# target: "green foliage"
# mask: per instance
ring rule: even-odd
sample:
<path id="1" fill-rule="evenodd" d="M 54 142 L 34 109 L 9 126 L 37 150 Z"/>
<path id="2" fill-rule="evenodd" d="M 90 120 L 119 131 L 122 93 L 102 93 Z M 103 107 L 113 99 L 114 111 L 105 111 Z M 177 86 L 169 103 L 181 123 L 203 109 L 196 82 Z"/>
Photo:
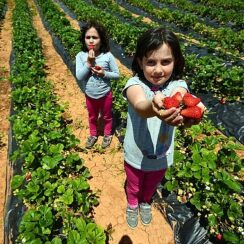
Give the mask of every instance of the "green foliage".
<path id="1" fill-rule="evenodd" d="M 124 77 L 122 76 L 117 82 L 117 80 L 112 82 L 112 86 L 113 96 L 114 97 L 113 102 L 114 115 L 115 117 L 120 119 L 120 123 L 122 124 L 125 123 L 127 116 L 127 108 L 128 104 L 125 98 L 124 97 L 122 92 L 128 79 L 128 77 Z"/>
<path id="2" fill-rule="evenodd" d="M 167 170 L 165 178 L 168 180 L 164 186 L 168 191 L 174 191 L 178 196 L 178 200 L 183 202 L 188 201 L 193 205 L 198 216 L 206 221 L 211 234 L 218 233 L 224 233 L 224 238 L 228 239 L 230 235 L 239 240 L 242 234 L 242 225 L 243 213 L 242 206 L 243 198 L 241 194 L 243 185 L 241 178 L 241 174 L 243 167 L 241 160 L 230 146 L 234 143 L 231 138 L 226 138 L 218 132 L 207 120 L 200 124 L 184 130 L 178 130 L 177 137 L 177 142 L 175 156 L 175 165 Z"/>
<path id="3" fill-rule="evenodd" d="M 62 115 L 64 108 L 57 104 L 57 99 L 53 94 L 52 86 L 46 79 L 44 71 L 44 59 L 42 55 L 40 42 L 32 25 L 31 15 L 25 0 L 17 0 L 13 14 L 14 31 L 13 43 L 15 60 L 12 66 L 11 80 L 14 86 L 12 97 L 14 109 L 14 114 L 11 119 L 14 136 L 18 147 L 11 156 L 12 163 L 21 164 L 21 173 L 13 176 L 11 184 L 14 195 L 25 204 L 26 211 L 19 224 L 19 233 L 16 243 L 78 243 L 82 240 L 86 243 L 105 243 L 105 232 L 93 222 L 92 215 L 93 209 L 98 203 L 98 198 L 91 190 L 88 181 L 90 174 L 79 155 L 73 152 L 79 141 L 72 133 Z M 77 222 L 82 217 L 86 236 L 79 237 Z M 63 23 L 67 24 L 67 19 L 61 19 Z"/>

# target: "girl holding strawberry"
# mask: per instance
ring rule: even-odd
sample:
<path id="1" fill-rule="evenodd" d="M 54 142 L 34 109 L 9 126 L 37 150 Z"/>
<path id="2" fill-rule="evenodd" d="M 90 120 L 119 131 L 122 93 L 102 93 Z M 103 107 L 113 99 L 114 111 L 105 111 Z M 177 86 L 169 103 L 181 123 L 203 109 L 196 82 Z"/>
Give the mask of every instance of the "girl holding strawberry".
<path id="1" fill-rule="evenodd" d="M 126 192 L 127 198 L 126 219 L 128 224 L 131 228 L 135 228 L 138 223 L 138 215 L 140 214 L 142 224 L 146 225 L 150 223 L 152 219 L 151 206 L 152 197 L 155 192 L 157 186 L 162 180 L 167 168 L 173 164 L 174 140 L 175 128 L 183 123 L 187 120 L 188 124 L 198 123 L 204 107 L 200 101 L 193 105 L 200 109 L 201 113 L 200 117 L 196 118 L 194 116 L 190 118 L 186 118 L 181 114 L 182 108 L 181 104 L 185 95 L 189 91 L 185 81 L 180 79 L 183 73 L 184 67 L 184 58 L 181 51 L 179 41 L 173 32 L 163 28 L 155 28 L 147 31 L 138 39 L 137 47 L 132 64 L 132 69 L 134 76 L 128 80 L 123 92 L 124 96 L 128 101 L 127 127 L 124 141 L 124 145 L 126 181 Z M 164 103 L 164 98 L 173 96 L 177 103 L 173 102 Z M 165 107 L 170 104 L 170 107 Z"/>
<path id="2" fill-rule="evenodd" d="M 79 52 L 76 57 L 76 76 L 79 83 L 81 85 L 86 97 L 86 103 L 88 111 L 90 135 L 87 140 L 86 144 L 86 148 L 91 149 L 98 139 L 97 124 L 99 113 L 100 113 L 104 123 L 104 135 L 102 144 L 102 148 L 106 148 L 110 145 L 112 138 L 112 102 L 111 79 L 119 79 L 119 70 L 114 57 L 110 51 L 109 44 L 109 40 L 105 28 L 99 23 L 95 21 L 90 21 L 81 29 L 81 40 L 83 51 Z"/>

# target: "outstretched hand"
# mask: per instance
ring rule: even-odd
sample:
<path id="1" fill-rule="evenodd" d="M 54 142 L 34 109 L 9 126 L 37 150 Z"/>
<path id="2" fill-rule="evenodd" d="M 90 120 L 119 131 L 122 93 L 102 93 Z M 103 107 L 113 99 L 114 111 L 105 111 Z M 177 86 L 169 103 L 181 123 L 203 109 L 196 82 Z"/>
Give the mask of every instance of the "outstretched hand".
<path id="1" fill-rule="evenodd" d="M 181 109 L 179 108 L 177 108 L 163 109 L 163 101 L 164 97 L 162 93 L 158 93 L 153 97 L 152 104 L 152 108 L 158 118 L 162 120 L 166 123 L 170 125 L 175 126 L 179 125 L 183 122 L 183 118 L 180 114 Z"/>

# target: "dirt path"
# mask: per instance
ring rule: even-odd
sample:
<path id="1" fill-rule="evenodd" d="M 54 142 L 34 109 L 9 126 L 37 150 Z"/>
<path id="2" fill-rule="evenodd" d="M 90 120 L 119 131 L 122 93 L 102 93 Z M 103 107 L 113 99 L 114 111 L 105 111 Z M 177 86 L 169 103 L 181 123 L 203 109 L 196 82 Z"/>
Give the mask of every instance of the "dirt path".
<path id="1" fill-rule="evenodd" d="M 123 156 L 120 143 L 116 137 L 114 137 L 111 146 L 105 151 L 100 150 L 99 145 L 93 150 L 80 152 L 80 156 L 85 160 L 85 164 L 90 170 L 93 177 L 90 181 L 91 188 L 99 194 L 101 203 L 95 210 L 95 222 L 105 228 L 112 226 L 111 233 L 110 243 L 126 243 L 145 244 L 149 243 L 160 244 L 166 244 L 173 243 L 173 234 L 171 229 L 162 215 L 156 208 L 153 208 L 154 219 L 150 226 L 145 227 L 139 223 L 137 230 L 131 230 L 127 225 L 125 221 L 125 214 L 126 200 L 124 190 L 124 183 L 125 177 L 123 169 Z M 53 81 L 55 92 L 59 98 L 61 104 L 68 104 L 67 113 L 72 120 L 72 126 L 74 133 L 81 141 L 80 147 L 84 147 L 85 139 L 88 135 L 87 114 L 84 101 L 84 95 L 79 89 L 75 79 L 53 47 L 51 38 L 49 34 L 44 28 L 39 15 L 35 13 L 33 22 L 38 34 L 42 39 L 43 47 L 43 51 L 46 58 L 46 63 L 48 76 L 47 79 Z M 36 11 L 32 0 L 28 1 L 34 12 Z M 101 143 L 102 138 L 100 137 L 97 144 Z"/>
<path id="2" fill-rule="evenodd" d="M 9 175 L 10 173 L 8 159 L 8 142 L 9 122 L 8 118 L 10 113 L 10 93 L 11 89 L 9 80 L 10 70 L 9 62 L 12 45 L 11 46 L 12 34 L 12 26 L 11 22 L 12 14 L 13 3 L 9 0 L 8 3 L 8 10 L 3 21 L 0 26 L 0 60 L 1 58 L 0 67 L 0 161 L 1 165 L 0 170 L 0 223 L 0 243 L 4 243 L 4 212 L 8 191 Z"/>

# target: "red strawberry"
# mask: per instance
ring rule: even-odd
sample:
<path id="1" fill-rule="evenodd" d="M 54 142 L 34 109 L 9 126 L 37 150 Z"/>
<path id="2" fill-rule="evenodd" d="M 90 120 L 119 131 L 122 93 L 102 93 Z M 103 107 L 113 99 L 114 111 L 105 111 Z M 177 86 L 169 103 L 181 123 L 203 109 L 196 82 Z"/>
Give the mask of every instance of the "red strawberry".
<path id="1" fill-rule="evenodd" d="M 222 104 L 225 104 L 226 102 L 226 98 L 221 98 L 219 102 Z"/>
<path id="2" fill-rule="evenodd" d="M 29 173 L 26 173 L 25 178 L 28 183 L 31 179 L 31 172 L 27 172 Z"/>
<path id="3" fill-rule="evenodd" d="M 190 93 L 186 93 L 183 97 L 183 103 L 186 105 L 184 106 L 190 107 L 195 106 L 202 100 L 199 98 L 195 97 L 191 94 Z"/>
<path id="4" fill-rule="evenodd" d="M 178 100 L 180 104 L 182 101 L 182 96 L 180 92 L 178 92 L 176 93 L 171 97 L 177 100 L 177 102 Z"/>
<path id="5" fill-rule="evenodd" d="M 181 113 L 182 116 L 188 118 L 194 119 L 198 119 L 202 117 L 202 111 L 199 107 L 195 106 L 191 107 L 189 107 L 182 110 Z"/>
<path id="6" fill-rule="evenodd" d="M 165 97 L 163 101 L 163 105 L 165 109 L 168 109 L 174 107 L 179 107 L 180 103 L 179 101 L 171 97 Z"/>
<path id="7" fill-rule="evenodd" d="M 216 238 L 220 241 L 222 238 L 222 236 L 219 232 L 216 236 Z"/>
<path id="8" fill-rule="evenodd" d="M 94 68 L 97 70 L 101 70 L 102 68 L 100 66 L 96 65 L 95 66 Z"/>

